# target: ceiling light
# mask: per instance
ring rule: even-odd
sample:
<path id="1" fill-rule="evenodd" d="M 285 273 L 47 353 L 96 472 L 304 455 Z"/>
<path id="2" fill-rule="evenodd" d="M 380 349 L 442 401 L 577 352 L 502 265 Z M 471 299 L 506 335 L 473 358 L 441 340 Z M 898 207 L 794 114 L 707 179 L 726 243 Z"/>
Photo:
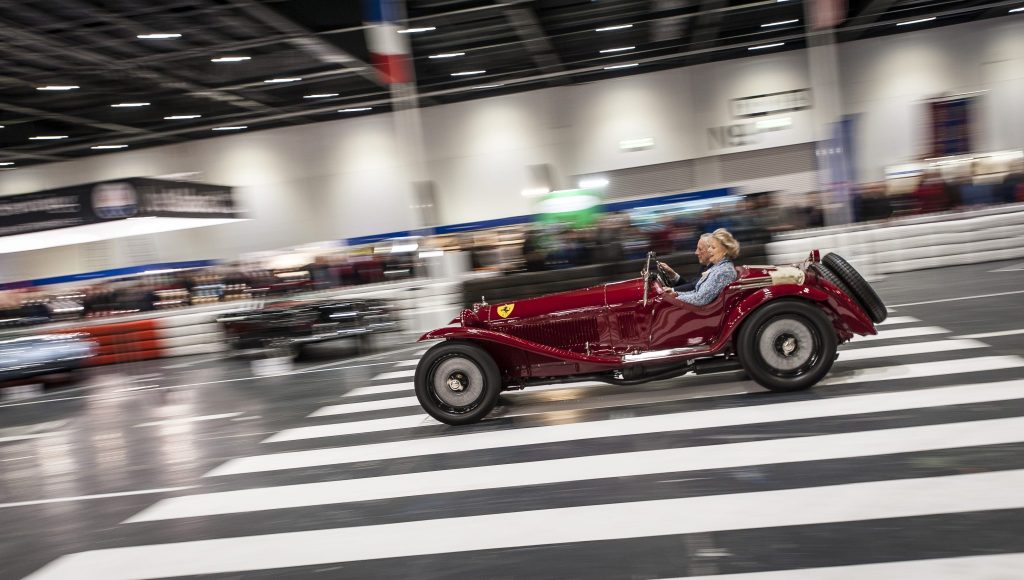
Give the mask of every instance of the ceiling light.
<path id="1" fill-rule="evenodd" d="M 472 88 L 476 89 L 483 89 L 496 88 L 504 86 L 504 83 L 498 83 L 496 84 L 480 85 Z"/>
<path id="2" fill-rule="evenodd" d="M 633 46 L 623 47 L 615 48 L 600 50 L 599 53 L 611 53 L 625 51 L 633 50 L 637 47 Z"/>
<path id="3" fill-rule="evenodd" d="M 434 55 L 429 56 L 428 58 L 433 59 L 452 58 L 466 55 L 465 52 L 456 52 L 454 53 L 442 53 Z"/>
<path id="4" fill-rule="evenodd" d="M 787 24 L 791 24 L 799 22 L 799 19 L 790 19 L 792 20 L 787 20 L 768 23 L 760 25 L 762 28 L 778 26 L 786 25 Z"/>
<path id="5" fill-rule="evenodd" d="M 455 77 L 460 76 L 464 76 L 477 75 L 486 73 L 486 70 L 474 70 L 472 71 L 466 71 L 454 73 L 451 73 L 451 76 Z"/>
<path id="6" fill-rule="evenodd" d="M 28 138 L 31 140 L 54 140 L 65 139 L 69 137 L 65 135 L 53 135 L 51 136 L 36 136 Z"/>
<path id="7" fill-rule="evenodd" d="M 127 148 L 129 145 L 120 144 L 115 145 L 103 145 L 93 146 L 89 148 L 95 150 L 119 149 Z"/>
<path id="8" fill-rule="evenodd" d="M 245 56 L 227 56 L 225 57 L 220 57 L 211 59 L 211 62 L 219 63 L 222 62 L 237 62 L 249 60 L 251 59 L 251 57 Z"/>
<path id="9" fill-rule="evenodd" d="M 432 31 L 436 29 L 436 27 L 426 27 L 410 28 L 396 31 L 397 33 L 402 34 L 417 33 L 421 32 Z"/>
<path id="10" fill-rule="evenodd" d="M 340 95 L 336 93 L 326 93 L 324 94 L 317 94 L 307 95 L 303 97 L 307 99 L 318 98 L 336 97 Z"/>
<path id="11" fill-rule="evenodd" d="M 16 164 L 13 162 L 0 162 L 0 166 L 8 166 Z"/>
<path id="12" fill-rule="evenodd" d="M 604 67 L 604 70 L 614 70 L 619 69 L 630 68 L 635 67 L 639 65 L 639 63 L 630 63 L 626 64 L 615 65 Z"/>
<path id="13" fill-rule="evenodd" d="M 224 126 L 220 127 L 216 127 L 211 129 L 213 131 L 226 131 L 243 130 L 249 128 L 246 126 Z"/>
<path id="14" fill-rule="evenodd" d="M 143 34 L 137 35 L 137 39 L 161 39 L 180 38 L 182 35 L 178 33 L 154 33 L 150 34 Z"/>
<path id="15" fill-rule="evenodd" d="M 357 108 L 350 108 L 338 110 L 338 112 L 343 113 L 361 112 L 366 111 L 372 110 L 372 107 L 359 107 Z"/>
<path id="16" fill-rule="evenodd" d="M 164 120 L 182 120 L 199 118 L 203 115 L 176 115 L 164 117 Z"/>
<path id="17" fill-rule="evenodd" d="M 634 25 L 630 24 L 626 24 L 622 25 L 617 25 L 606 27 L 596 29 L 595 31 L 600 32 L 617 30 L 630 28 Z"/>
<path id="18" fill-rule="evenodd" d="M 285 83 L 299 81 L 304 80 L 300 77 L 289 77 L 287 78 L 277 78 L 265 80 L 262 82 L 267 83 Z"/>
<path id="19" fill-rule="evenodd" d="M 1024 7 L 1021 7 L 1017 8 L 1009 10 L 1009 13 L 1013 13 L 1020 12 L 1024 11 Z"/>
<path id="20" fill-rule="evenodd" d="M 935 20 L 937 17 L 929 17 L 908 21 L 897 23 L 896 26 L 902 26 L 916 24 Z"/>
<path id="21" fill-rule="evenodd" d="M 133 103 L 120 103 L 111 105 L 112 108 L 117 108 L 138 107 L 148 106 L 151 104 L 147 102 L 135 102 Z"/>
<path id="22" fill-rule="evenodd" d="M 751 51 L 755 50 L 759 50 L 777 47 L 782 46 L 786 43 L 782 42 L 777 42 L 779 43 L 774 43 L 756 46 L 749 47 L 746 49 Z"/>
<path id="23" fill-rule="evenodd" d="M 48 86 L 37 87 L 37 90 L 42 91 L 64 91 L 77 89 L 81 88 L 79 86 L 71 85 L 46 85 Z"/>

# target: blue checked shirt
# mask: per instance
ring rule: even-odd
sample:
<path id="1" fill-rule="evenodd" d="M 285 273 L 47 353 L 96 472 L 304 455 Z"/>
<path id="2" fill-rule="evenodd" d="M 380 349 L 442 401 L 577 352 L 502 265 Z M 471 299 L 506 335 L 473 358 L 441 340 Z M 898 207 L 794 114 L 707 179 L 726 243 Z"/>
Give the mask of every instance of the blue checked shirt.
<path id="1" fill-rule="evenodd" d="M 724 288 L 738 278 L 733 263 L 727 258 L 723 258 L 720 262 L 709 268 L 697 282 L 694 291 L 677 292 L 677 296 L 682 301 L 697 306 L 704 306 L 714 301 Z"/>

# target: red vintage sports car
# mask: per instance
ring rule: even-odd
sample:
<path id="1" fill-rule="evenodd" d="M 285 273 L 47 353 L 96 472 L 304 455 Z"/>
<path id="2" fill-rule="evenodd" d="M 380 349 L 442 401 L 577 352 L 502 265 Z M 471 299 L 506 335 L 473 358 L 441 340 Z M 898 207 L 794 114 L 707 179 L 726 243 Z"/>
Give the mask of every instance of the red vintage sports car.
<path id="1" fill-rule="evenodd" d="M 833 253 L 821 259 L 815 250 L 804 263 L 790 266 L 737 266 L 738 277 L 710 304 L 700 307 L 681 302 L 659 271 L 654 253 L 649 253 L 640 278 L 501 304 L 476 303 L 447 326 L 424 334 L 420 340 L 441 340 L 420 359 L 415 374 L 415 392 L 426 413 L 451 426 L 477 422 L 493 409 L 501 391 L 537 385 L 592 380 L 623 386 L 670 378 L 690 372 L 698 374 L 743 369 L 753 380 L 773 391 L 794 391 L 810 388 L 827 374 L 837 356 L 837 346 L 856 335 L 876 334 L 874 324 L 884 321 L 888 310 L 871 287 L 847 261 Z"/>

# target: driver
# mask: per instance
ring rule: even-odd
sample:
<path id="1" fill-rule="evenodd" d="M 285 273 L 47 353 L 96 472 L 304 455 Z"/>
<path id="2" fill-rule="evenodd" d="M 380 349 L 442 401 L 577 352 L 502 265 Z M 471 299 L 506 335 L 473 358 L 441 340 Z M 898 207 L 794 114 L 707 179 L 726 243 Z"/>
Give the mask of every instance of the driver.
<path id="1" fill-rule="evenodd" d="M 712 233 L 703 235 L 698 242 L 696 254 L 699 260 L 706 268 L 701 277 L 695 284 L 693 290 L 677 292 L 677 297 L 683 302 L 697 306 L 703 306 L 712 302 L 728 284 L 736 280 L 737 276 L 732 260 L 739 256 L 740 244 L 725 228 L 719 228 Z M 658 263 L 670 281 L 678 282 L 680 276 L 664 263 Z"/>
<path id="2" fill-rule="evenodd" d="M 696 283 L 699 278 L 691 281 L 686 281 L 667 264 L 663 262 L 658 262 L 658 267 L 665 276 L 667 282 L 669 282 L 677 292 L 684 291 L 691 291 L 695 289 Z M 702 276 L 710 266 L 709 262 L 708 241 L 713 234 L 705 233 L 700 236 L 696 246 L 695 254 L 701 267 L 700 272 Z"/>

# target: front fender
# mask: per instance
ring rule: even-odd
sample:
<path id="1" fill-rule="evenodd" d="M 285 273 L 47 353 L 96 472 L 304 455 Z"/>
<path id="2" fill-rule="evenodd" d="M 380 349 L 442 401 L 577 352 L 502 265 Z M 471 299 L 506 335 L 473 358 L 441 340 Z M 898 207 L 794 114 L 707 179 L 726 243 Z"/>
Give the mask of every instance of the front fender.
<path id="1" fill-rule="evenodd" d="M 470 328 L 459 326 L 450 326 L 434 330 L 423 335 L 419 340 L 435 340 L 439 339 L 481 341 L 493 343 L 519 350 L 561 360 L 583 363 L 606 365 L 617 367 L 622 365 L 622 357 L 615 356 L 609 357 L 584 354 L 529 341 L 502 333 L 480 328 Z"/>

